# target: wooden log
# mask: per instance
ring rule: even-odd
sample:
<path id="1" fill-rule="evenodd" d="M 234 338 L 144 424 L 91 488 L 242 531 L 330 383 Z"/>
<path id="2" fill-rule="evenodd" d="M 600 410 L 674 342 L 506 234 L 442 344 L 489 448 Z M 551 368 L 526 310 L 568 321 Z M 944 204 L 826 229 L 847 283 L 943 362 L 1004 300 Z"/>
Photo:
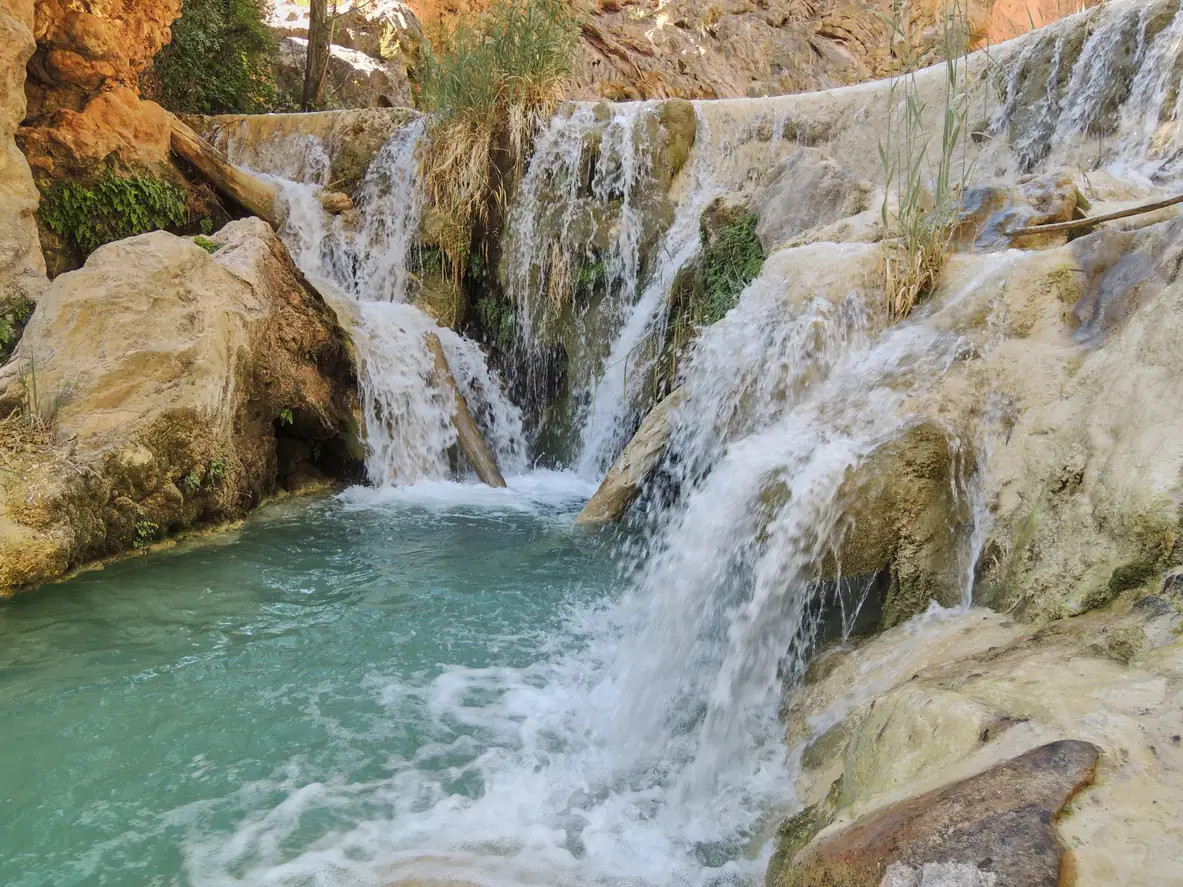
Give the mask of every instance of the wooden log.
<path id="1" fill-rule="evenodd" d="M 214 147 L 174 115 L 170 114 L 171 136 L 171 147 L 174 153 L 189 163 L 211 182 L 217 190 L 248 212 L 262 219 L 278 231 L 282 225 L 281 204 L 279 200 L 279 186 L 244 171 L 233 165 Z M 322 207 L 328 214 L 339 214 L 352 208 L 352 202 L 348 195 L 323 189 L 316 195 Z"/>
<path id="2" fill-rule="evenodd" d="M 457 384 L 449 366 L 439 338 L 435 333 L 426 333 L 425 342 L 434 359 L 436 382 L 450 389 L 454 397 L 455 408 L 453 422 L 461 448 L 483 482 L 492 487 L 503 488 L 507 486 L 494 457 L 470 412 L 465 399 Z"/>
<path id="3" fill-rule="evenodd" d="M 1178 204 L 1183 202 L 1183 194 L 1168 199 L 1134 207 L 1104 215 L 1042 225 L 1019 228 L 1008 233 L 1013 237 L 1071 230 L 1081 228 L 1092 227 L 1101 223 L 1121 219 L 1154 211 Z"/>
<path id="4" fill-rule="evenodd" d="M 613 465 L 594 495 L 577 517 L 577 523 L 594 525 L 617 522 L 621 520 L 646 482 L 660 463 L 667 449 L 673 426 L 671 413 L 685 401 L 685 391 L 679 388 L 670 394 L 649 412 L 635 435 Z"/>

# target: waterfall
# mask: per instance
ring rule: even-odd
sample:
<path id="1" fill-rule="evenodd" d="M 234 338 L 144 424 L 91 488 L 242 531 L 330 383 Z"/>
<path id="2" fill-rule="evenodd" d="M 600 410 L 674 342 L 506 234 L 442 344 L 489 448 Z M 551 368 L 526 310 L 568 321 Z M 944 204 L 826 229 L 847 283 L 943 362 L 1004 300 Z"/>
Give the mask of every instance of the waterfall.
<path id="1" fill-rule="evenodd" d="M 898 439 L 920 420 L 904 404 L 939 381 L 959 351 L 960 339 L 922 317 L 882 332 L 872 247 L 827 245 L 783 251 L 769 260 L 762 274 L 742 295 L 739 305 L 695 345 L 685 377 L 687 400 L 678 412 L 670 450 L 684 495 L 651 540 L 635 587 L 638 622 L 615 662 L 611 679 L 622 708 L 609 727 L 609 741 L 642 768 L 679 749 L 678 792 L 698 803 L 735 795 L 751 777 L 752 748 L 779 742 L 774 712 L 783 679 L 802 674 L 820 621 L 824 585 L 816 579 L 835 558 L 850 527 L 842 485 L 882 445 Z"/>
<path id="2" fill-rule="evenodd" d="M 652 359 L 645 356 L 658 350 L 640 351 L 641 345 L 658 331 L 662 332 L 669 296 L 679 271 L 698 253 L 700 244 L 699 221 L 703 212 L 720 191 L 713 175 L 716 158 L 711 151 L 701 148 L 694 152 L 689 193 L 679 202 L 673 222 L 658 244 L 653 268 L 637 301 L 627 310 L 624 322 L 616 336 L 602 371 L 588 384 L 583 399 L 591 404 L 582 423 L 578 472 L 585 477 L 602 477 L 628 439 L 635 426 L 635 411 Z M 709 123 L 699 116 L 697 142 L 710 144 Z"/>
<path id="3" fill-rule="evenodd" d="M 328 219 L 317 201 L 314 185 L 276 177 L 285 209 L 282 236 L 298 266 L 336 300 L 347 304 L 342 321 L 350 320 L 360 365 L 359 379 L 366 422 L 368 475 L 373 484 L 384 486 L 409 483 L 419 479 L 441 479 L 451 475 L 450 454 L 457 440 L 451 419 L 454 405 L 451 393 L 441 390 L 433 379 L 433 361 L 422 340 L 428 332 L 438 335 L 456 382 L 504 472 L 521 472 L 527 463 L 521 413 L 506 396 L 503 385 L 476 344 L 439 325 L 409 301 L 414 277 L 408 267 L 422 218 L 424 191 L 417 154 L 425 138 L 425 123 L 417 119 L 393 134 L 370 164 L 357 196 L 357 220 Z M 280 173 L 294 169 L 289 154 L 280 153 Z"/>

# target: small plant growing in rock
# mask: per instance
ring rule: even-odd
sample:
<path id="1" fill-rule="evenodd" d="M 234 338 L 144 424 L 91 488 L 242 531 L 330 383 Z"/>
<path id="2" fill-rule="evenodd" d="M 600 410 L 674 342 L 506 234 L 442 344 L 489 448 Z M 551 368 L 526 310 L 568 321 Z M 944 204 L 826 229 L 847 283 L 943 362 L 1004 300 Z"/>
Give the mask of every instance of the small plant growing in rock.
<path id="1" fill-rule="evenodd" d="M 221 245 L 202 235 L 198 235 L 193 238 L 195 244 L 211 254 L 216 253 L 221 247 Z"/>
<path id="2" fill-rule="evenodd" d="M 7 361 L 13 350 L 21 332 L 31 316 L 35 307 L 34 303 L 27 298 L 21 297 L 0 309 L 0 365 Z"/>
<path id="3" fill-rule="evenodd" d="M 133 546 L 138 549 L 144 548 L 151 544 L 158 536 L 160 528 L 158 524 L 147 520 L 135 522 L 135 536 L 133 542 Z"/>
<path id="4" fill-rule="evenodd" d="M 207 478 L 214 484 L 218 484 L 225 478 L 227 469 L 226 463 L 222 458 L 211 460 L 208 466 L 207 471 Z"/>
<path id="5" fill-rule="evenodd" d="M 290 407 L 284 407 L 279 414 L 279 422 L 281 426 L 290 426 L 294 424 L 294 418 L 293 413 Z"/>
<path id="6" fill-rule="evenodd" d="M 183 227 L 187 220 L 186 199 L 180 188 L 166 180 L 145 175 L 121 176 L 109 165 L 94 183 L 59 182 L 44 193 L 40 211 L 44 223 L 84 257 L 103 244 L 155 230 Z"/>
<path id="7" fill-rule="evenodd" d="M 190 496 L 194 495 L 201 489 L 201 477 L 196 471 L 191 471 L 182 478 L 181 485 L 183 491 Z"/>

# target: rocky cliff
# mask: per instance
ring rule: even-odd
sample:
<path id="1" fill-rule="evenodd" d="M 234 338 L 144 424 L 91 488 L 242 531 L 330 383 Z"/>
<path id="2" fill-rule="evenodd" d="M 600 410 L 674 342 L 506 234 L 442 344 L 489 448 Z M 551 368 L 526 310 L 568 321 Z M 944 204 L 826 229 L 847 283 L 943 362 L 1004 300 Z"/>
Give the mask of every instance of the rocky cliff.
<path id="1" fill-rule="evenodd" d="M 0 8 L 0 321 L 9 331 L 3 338 L 16 336 L 12 321 L 5 319 L 22 304 L 35 300 L 45 281 L 45 265 L 40 247 L 35 216 L 38 204 L 38 196 L 27 161 L 13 139 L 25 115 L 24 68 L 35 47 L 32 34 L 33 4 L 24 0 L 7 0 Z M 0 354 L 6 353 L 7 342 L 0 339 Z"/>

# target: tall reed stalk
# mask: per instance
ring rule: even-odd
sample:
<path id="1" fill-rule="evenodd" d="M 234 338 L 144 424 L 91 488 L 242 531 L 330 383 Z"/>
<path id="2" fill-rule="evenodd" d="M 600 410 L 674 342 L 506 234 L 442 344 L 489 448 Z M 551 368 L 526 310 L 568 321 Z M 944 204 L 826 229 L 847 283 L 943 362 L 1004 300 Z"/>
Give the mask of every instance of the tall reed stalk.
<path id="1" fill-rule="evenodd" d="M 932 116 L 917 79 L 918 54 L 912 44 L 910 23 L 905 20 L 906 8 L 897 2 L 888 21 L 893 36 L 903 47 L 905 70 L 891 81 L 886 131 L 879 145 L 880 162 L 884 170 L 887 194 L 896 197 L 894 214 L 888 200 L 883 203 L 882 222 L 888 237 L 883 265 L 888 314 L 894 320 L 903 319 L 937 287 L 948 254 L 953 224 L 961 205 L 961 196 L 970 173 L 966 142 L 969 95 L 966 87 L 968 32 L 966 12 L 960 0 L 948 0 L 942 12 L 940 47 L 945 75 L 940 95 L 940 143 L 932 143 Z"/>

